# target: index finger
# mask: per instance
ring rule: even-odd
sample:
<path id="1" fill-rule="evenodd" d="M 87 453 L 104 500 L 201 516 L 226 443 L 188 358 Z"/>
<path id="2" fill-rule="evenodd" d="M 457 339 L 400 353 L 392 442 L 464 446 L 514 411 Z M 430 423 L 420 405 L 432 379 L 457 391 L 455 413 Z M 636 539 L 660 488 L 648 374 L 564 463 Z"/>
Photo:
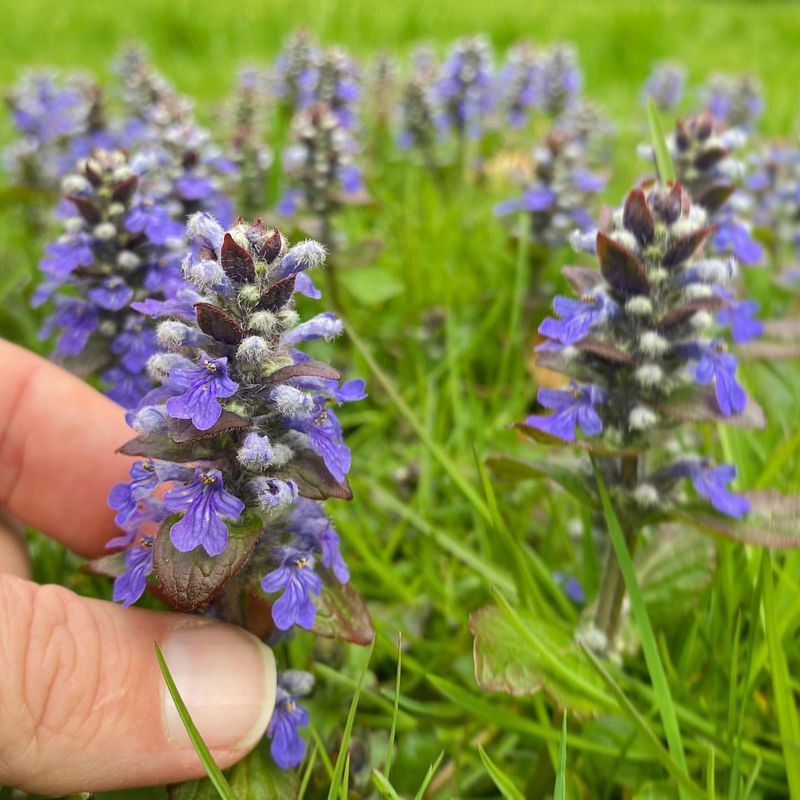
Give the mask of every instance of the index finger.
<path id="1" fill-rule="evenodd" d="M 124 410 L 77 378 L 47 361 L 19 347 L 0 340 L 0 358 L 2 381 L 0 385 L 0 507 L 82 555 L 91 556 L 102 552 L 105 542 L 115 534 L 114 512 L 106 504 L 108 492 L 115 483 L 126 480 L 132 459 L 115 451 L 134 434 L 124 420 Z"/>

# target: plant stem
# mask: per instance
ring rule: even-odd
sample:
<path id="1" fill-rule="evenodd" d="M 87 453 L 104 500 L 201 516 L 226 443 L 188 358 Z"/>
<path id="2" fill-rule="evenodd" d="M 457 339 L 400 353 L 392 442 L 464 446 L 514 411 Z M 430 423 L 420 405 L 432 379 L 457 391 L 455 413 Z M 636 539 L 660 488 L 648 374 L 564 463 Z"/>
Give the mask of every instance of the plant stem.
<path id="1" fill-rule="evenodd" d="M 339 313 L 341 312 L 341 306 L 338 280 L 336 272 L 335 259 L 333 258 L 334 250 L 334 246 L 333 233 L 330 215 L 326 213 L 320 217 L 322 243 L 328 251 L 328 256 L 325 273 L 327 278 L 330 301 L 334 310 Z"/>
<path id="2" fill-rule="evenodd" d="M 607 650 L 612 650 L 614 646 L 619 624 L 620 613 L 625 593 L 625 585 L 614 550 L 609 546 L 605 568 L 601 584 L 595 618 L 595 626 L 605 634 Z M 638 472 L 638 456 L 622 456 L 620 465 L 622 486 L 631 490 L 636 485 Z M 633 556 L 638 536 L 638 528 L 629 520 L 622 520 L 624 526 L 625 540 L 629 553 Z"/>

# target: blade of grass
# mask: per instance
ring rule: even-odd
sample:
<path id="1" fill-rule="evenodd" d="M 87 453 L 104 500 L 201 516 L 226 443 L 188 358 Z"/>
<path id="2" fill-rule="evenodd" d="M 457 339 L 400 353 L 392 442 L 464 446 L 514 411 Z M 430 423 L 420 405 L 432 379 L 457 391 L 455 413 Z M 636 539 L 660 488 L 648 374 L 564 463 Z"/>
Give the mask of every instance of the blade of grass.
<path id="1" fill-rule="evenodd" d="M 227 780 L 213 758 L 195 725 L 180 695 L 158 644 L 154 643 L 156 657 L 170 695 L 174 703 L 192 744 L 208 776 L 222 800 L 237 800 Z"/>
<path id="2" fill-rule="evenodd" d="M 676 181 L 676 175 L 674 167 L 660 121 L 657 108 L 654 102 L 651 98 L 647 105 L 647 113 L 651 139 L 656 161 L 656 165 L 660 183 L 664 185 L 669 181 Z"/>
<path id="3" fill-rule="evenodd" d="M 562 718 L 562 733 L 559 751 L 559 766 L 555 782 L 553 800 L 566 800 L 566 765 L 567 743 L 567 716 L 565 711 Z"/>
<path id="4" fill-rule="evenodd" d="M 670 753 L 683 774 L 688 777 L 688 773 L 682 739 L 673 702 L 656 641 L 646 608 L 637 582 L 633 563 L 625 543 L 625 538 L 616 514 L 612 506 L 604 481 L 595 461 L 591 459 L 611 542 L 613 546 L 630 600 L 633 617 L 639 631 L 641 644 L 662 722 Z"/>
<path id="5" fill-rule="evenodd" d="M 780 444 L 771 454 L 761 474 L 754 484 L 754 489 L 762 489 L 771 485 L 774 479 L 781 471 L 800 445 L 800 430 L 798 430 L 791 437 Z"/>
<path id="6" fill-rule="evenodd" d="M 695 784 L 691 780 L 686 773 L 685 767 L 681 767 L 670 753 L 663 746 L 658 736 L 652 729 L 646 720 L 628 698 L 623 690 L 594 653 L 583 644 L 584 651 L 600 676 L 606 683 L 620 706 L 626 713 L 636 729 L 653 751 L 656 757 L 680 787 L 689 792 L 693 797 L 705 799 L 705 793 Z"/>
<path id="7" fill-rule="evenodd" d="M 415 797 L 415 800 L 423 800 L 426 791 L 428 787 L 440 766 L 444 756 L 444 751 L 442 751 L 434 763 L 430 765 L 426 775 Z"/>
<path id="8" fill-rule="evenodd" d="M 407 404 L 389 377 L 378 364 L 365 344 L 350 326 L 345 326 L 349 337 L 367 364 L 369 368 L 401 414 L 451 479 L 477 511 L 487 522 L 491 522 L 491 516 L 487 506 L 473 486 L 462 475 L 453 461 L 444 450 L 432 437 Z"/>
<path id="9" fill-rule="evenodd" d="M 328 795 L 328 800 L 334 800 L 339 792 L 342 785 L 345 767 L 348 762 L 349 744 L 363 681 L 369 665 L 374 647 L 374 640 L 367 654 L 353 697 L 343 733 Z"/>
<path id="10" fill-rule="evenodd" d="M 398 631 L 397 669 L 396 674 L 396 680 L 394 708 L 387 752 L 385 771 L 385 776 L 388 782 L 390 774 L 394 751 L 394 746 L 397 727 L 397 722 L 399 711 L 399 704 L 401 683 L 402 663 L 402 632 Z"/>
<path id="11" fill-rule="evenodd" d="M 775 591 L 774 587 L 771 556 L 767 549 L 762 552 L 761 567 L 763 586 L 763 623 L 772 665 L 772 680 L 774 692 L 774 703 L 785 761 L 789 792 L 791 800 L 800 800 L 800 719 L 797 712 L 796 701 L 791 688 L 787 663 L 775 622 L 776 616 Z"/>
<path id="12" fill-rule="evenodd" d="M 305 796 L 319 752 L 319 747 L 316 742 L 306 765 L 298 792 L 298 800 L 302 800 Z"/>
<path id="13" fill-rule="evenodd" d="M 385 776 L 376 770 L 373 770 L 372 775 L 372 782 L 385 800 L 403 800 Z"/>
<path id="14" fill-rule="evenodd" d="M 512 781 L 490 758 L 481 745 L 478 745 L 479 754 L 485 768 L 495 785 L 503 797 L 507 800 L 525 800 L 524 796 L 516 787 Z"/>

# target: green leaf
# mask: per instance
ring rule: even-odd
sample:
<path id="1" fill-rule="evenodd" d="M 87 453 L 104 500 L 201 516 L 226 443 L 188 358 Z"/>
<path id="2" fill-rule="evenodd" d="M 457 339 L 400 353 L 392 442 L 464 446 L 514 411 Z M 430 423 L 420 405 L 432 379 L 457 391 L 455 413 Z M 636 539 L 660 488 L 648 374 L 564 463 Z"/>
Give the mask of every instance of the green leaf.
<path id="1" fill-rule="evenodd" d="M 476 683 L 486 691 L 500 691 L 516 696 L 527 696 L 543 691 L 554 699 L 560 706 L 581 717 L 591 716 L 610 706 L 604 688 L 574 640 L 571 630 L 546 621 L 529 612 L 488 606 L 470 615 L 470 627 L 475 637 L 474 650 L 474 663 Z"/>
<path id="2" fill-rule="evenodd" d="M 385 773 L 387 781 L 390 774 L 394 752 L 394 748 L 399 712 L 399 708 L 402 668 L 402 632 L 398 630 L 397 637 L 397 663 L 395 693 L 392 717 L 385 767 Z"/>
<path id="3" fill-rule="evenodd" d="M 555 782 L 553 800 L 566 800 L 566 766 L 567 744 L 567 716 L 564 712 L 562 719 L 562 734 L 559 749 L 559 764 Z"/>
<path id="4" fill-rule="evenodd" d="M 656 165 L 660 183 L 664 186 L 668 182 L 677 180 L 675 170 L 655 103 L 651 98 L 647 105 L 647 111 L 651 140 L 656 161 Z"/>
<path id="5" fill-rule="evenodd" d="M 237 800 L 237 798 L 214 759 L 196 727 L 178 691 L 158 644 L 154 643 L 156 657 L 170 695 L 174 703 L 191 742 L 211 782 L 222 800 Z M 192 800 L 201 800 L 202 796 L 192 797 Z"/>
<path id="6" fill-rule="evenodd" d="M 208 777 L 174 784 L 167 786 L 167 795 L 170 800 L 217 800 L 220 796 L 212 781 Z"/>
<path id="7" fill-rule="evenodd" d="M 230 536 L 226 549 L 221 555 L 210 557 L 201 546 L 187 553 L 179 551 L 173 546 L 169 531 L 176 518 L 172 517 L 163 523 L 155 541 L 153 555 L 154 570 L 165 599 L 173 608 L 182 611 L 194 611 L 206 607 L 222 590 L 225 584 L 246 562 L 260 534 L 262 524 L 253 518 L 246 527 L 229 527 Z"/>
<path id="8" fill-rule="evenodd" d="M 311 630 L 319 636 L 337 639 L 360 645 L 368 645 L 372 643 L 375 632 L 369 612 L 360 594 L 350 583 L 340 584 L 331 573 L 325 581 L 317 604 L 317 613 Z"/>
<path id="9" fill-rule="evenodd" d="M 736 520 L 716 512 L 704 504 L 689 504 L 674 512 L 672 517 L 705 532 L 719 535 L 741 542 L 774 549 L 794 549 L 800 547 L 800 495 L 784 495 L 775 491 L 752 491 L 745 494 L 751 505 L 751 510 L 742 520 Z"/>
<path id="10" fill-rule="evenodd" d="M 297 797 L 299 781 L 297 771 L 282 769 L 274 762 L 263 742 L 231 769 L 229 775 L 231 788 L 239 800 L 293 800 Z"/>
<path id="11" fill-rule="evenodd" d="M 435 762 L 431 764 L 415 796 L 415 800 L 423 800 L 428 787 L 440 766 L 444 756 L 444 752 L 441 752 Z"/>
<path id="12" fill-rule="evenodd" d="M 342 481 L 337 481 L 327 468 L 322 458 L 313 450 L 305 449 L 296 452 L 288 463 L 280 469 L 275 471 L 274 475 L 284 480 L 290 480 L 294 481 L 301 496 L 309 499 L 321 501 L 330 498 L 352 500 L 352 491 L 346 478 Z"/>
<path id="13" fill-rule="evenodd" d="M 636 565 L 636 572 L 643 599 L 655 627 L 668 626 L 677 622 L 696 607 L 697 598 L 711 582 L 716 562 L 716 549 L 713 541 L 707 536 L 675 527 L 664 526 L 658 533 L 648 547 L 639 554 Z"/>
<path id="14" fill-rule="evenodd" d="M 587 483 L 575 470 L 553 463 L 538 461 L 529 461 L 501 455 L 487 458 L 487 466 L 501 479 L 518 482 L 533 479 L 548 479 L 557 484 L 583 504 L 591 508 L 599 508 L 597 497 L 591 492 Z"/>
<path id="15" fill-rule="evenodd" d="M 761 561 L 761 572 L 763 584 L 763 621 L 772 669 L 771 673 L 774 692 L 774 706 L 777 717 L 791 800 L 800 799 L 800 720 L 798 716 L 797 701 L 793 691 L 786 656 L 778 631 L 778 615 L 775 596 L 771 558 L 769 551 L 763 550 Z"/>
<path id="16" fill-rule="evenodd" d="M 384 800 L 403 800 L 402 796 L 398 794 L 386 776 L 377 770 L 373 770 L 372 777 L 373 783 L 380 793 Z"/>
<path id="17" fill-rule="evenodd" d="M 633 565 L 618 518 L 612 506 L 601 472 L 593 459 L 595 476 L 611 541 L 630 600 L 634 620 L 638 628 L 643 651 L 669 748 L 670 754 L 677 764 L 682 774 L 688 775 L 684 749 L 674 705 L 647 610 L 638 585 Z"/>
<path id="18" fill-rule="evenodd" d="M 516 787 L 511 779 L 493 762 L 483 748 L 479 743 L 478 748 L 480 757 L 486 770 L 497 788 L 503 797 L 507 800 L 525 800 L 524 796 Z"/>

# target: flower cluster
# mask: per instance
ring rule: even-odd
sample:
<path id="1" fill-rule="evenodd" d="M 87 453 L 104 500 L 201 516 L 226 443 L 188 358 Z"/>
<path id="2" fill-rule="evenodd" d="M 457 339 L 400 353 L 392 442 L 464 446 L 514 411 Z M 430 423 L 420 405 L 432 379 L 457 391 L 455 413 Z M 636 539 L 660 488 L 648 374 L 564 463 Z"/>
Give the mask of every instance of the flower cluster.
<path id="1" fill-rule="evenodd" d="M 275 93 L 279 99 L 282 108 L 291 115 L 299 108 L 309 104 L 317 79 L 316 71 L 319 54 L 319 48 L 307 32 L 300 29 L 289 37 L 275 64 Z"/>
<path id="2" fill-rule="evenodd" d="M 99 373 L 110 398 L 129 409 L 152 387 L 144 366 L 157 347 L 153 326 L 135 310 L 138 302 L 150 297 L 172 298 L 183 284 L 180 274 L 183 226 L 172 217 L 168 208 L 150 197 L 142 185 L 147 180 L 121 151 L 96 151 L 93 157 L 81 161 L 76 172 L 63 179 L 66 194 L 64 233 L 46 248 L 41 267 L 45 277 L 34 298 L 35 305 L 53 299 L 54 309 L 42 332 L 45 338 L 58 331 L 55 354 L 86 371 Z"/>
<path id="3" fill-rule="evenodd" d="M 294 292 L 320 297 L 305 271 L 325 260 L 324 249 L 310 240 L 289 248 L 281 234 L 258 221 L 224 230 L 210 215 L 200 213 L 190 219 L 189 230 L 195 245 L 182 264 L 185 277 L 192 286 L 166 301 L 150 299 L 139 308 L 159 321 L 156 335 L 162 350 L 148 360 L 148 372 L 159 385 L 144 397 L 129 416 L 138 435 L 122 451 L 145 459 L 133 463 L 130 482 L 117 485 L 108 500 L 125 535 L 114 540 L 114 546 L 125 545 L 127 570 L 117 579 L 115 595 L 125 603 L 135 602 L 144 590 L 149 569 L 159 574 L 162 548 L 171 548 L 172 576 L 181 557 L 217 559 L 245 586 L 261 587 L 262 597 L 270 603 L 274 629 L 312 628 L 316 614 L 315 601 L 325 582 L 347 583 L 349 574 L 339 552 L 339 539 L 318 501 L 330 497 L 349 498 L 350 454 L 333 406 L 364 398 L 363 380 L 340 384 L 338 372 L 301 352 L 297 346 L 314 339 L 331 339 L 341 331 L 341 322 L 326 312 L 302 323 L 294 306 Z M 147 523 L 163 523 L 153 541 L 144 535 Z M 218 587 L 212 586 L 192 607 L 208 605 Z M 156 490 L 167 484 L 170 489 L 156 497 Z"/>
<path id="4" fill-rule="evenodd" d="M 554 316 L 545 319 L 538 330 L 546 341 L 538 347 L 541 364 L 569 375 L 572 382 L 564 389 L 539 389 L 538 402 L 555 413 L 528 417 L 526 426 L 559 441 L 575 442 L 578 430 L 588 437 L 603 437 L 604 445 L 632 454 L 636 473 L 623 480 L 630 501 L 642 508 L 662 507 L 676 500 L 672 492 L 679 477 L 690 477 L 697 492 L 723 514 L 740 517 L 748 510 L 747 500 L 731 495 L 725 487 L 735 476 L 734 467 L 715 467 L 705 460 L 679 461 L 648 476 L 644 456 L 658 442 L 659 431 L 688 420 L 728 420 L 744 413 L 748 400 L 737 378 L 737 362 L 722 340 L 710 334 L 713 312 L 726 305 L 725 286 L 735 278 L 736 262 L 702 256 L 703 244 L 712 231 L 703 208 L 695 205 L 679 183 L 664 188 L 657 186 L 635 188 L 594 238 L 600 270 L 566 267 L 563 273 L 579 298 L 555 297 Z"/>
<path id="5" fill-rule="evenodd" d="M 739 130 L 722 128 L 715 120 L 709 111 L 677 122 L 675 131 L 668 142 L 678 178 L 690 194 L 694 202 L 702 207 L 717 226 L 712 240 L 715 250 L 720 253 L 731 252 L 744 265 L 753 265 L 763 258 L 762 248 L 752 236 L 744 216 L 745 197 L 736 191 L 736 182 L 744 173 L 744 164 L 731 156 L 732 150 L 744 144 L 744 136 Z"/>
<path id="6" fill-rule="evenodd" d="M 267 78 L 257 67 L 249 67 L 241 70 L 232 96 L 229 102 L 231 123 L 228 151 L 232 160 L 236 164 L 239 180 L 239 203 L 237 207 L 246 215 L 257 211 L 263 206 L 266 187 L 267 173 L 273 162 L 273 152 L 265 143 L 266 113 L 268 99 L 266 91 Z"/>
<path id="7" fill-rule="evenodd" d="M 343 128 L 351 130 L 357 126 L 356 105 L 360 97 L 359 72 L 355 61 L 343 48 L 328 48 L 321 53 L 318 62 L 315 85 L 307 104 L 320 103 L 329 107 Z"/>
<path id="8" fill-rule="evenodd" d="M 796 285 L 800 279 L 798 264 L 800 260 L 800 149 L 788 144 L 772 146 L 754 154 L 751 161 L 750 171 L 745 180 L 746 191 L 751 200 L 753 221 L 758 226 L 770 232 L 772 256 L 775 263 L 782 270 L 781 279 L 786 283 Z"/>
<path id="9" fill-rule="evenodd" d="M 749 131 L 753 128 L 763 112 L 763 94 L 761 84 L 755 76 L 747 74 L 735 76 L 719 73 L 710 77 L 703 91 L 705 106 L 716 120 L 729 126 Z"/>
<path id="10" fill-rule="evenodd" d="M 209 132 L 200 126 L 195 119 L 191 101 L 179 93 L 154 67 L 140 48 L 131 48 L 123 53 L 117 67 L 120 78 L 126 113 L 127 139 L 147 160 L 151 176 L 149 191 L 163 203 L 181 207 L 175 216 L 184 219 L 194 212 L 207 211 L 226 224 L 233 220 L 233 208 L 229 195 L 237 171 L 235 163 L 224 155 L 219 147 L 212 142 Z"/>
<path id="11" fill-rule="evenodd" d="M 591 207 L 596 196 L 605 186 L 605 179 L 589 170 L 587 166 L 586 150 L 580 141 L 560 131 L 552 130 L 546 139 L 544 145 L 535 150 L 533 175 L 521 196 L 500 203 L 495 208 L 495 213 L 499 215 L 526 212 L 530 220 L 530 238 L 535 243 L 554 248 L 564 245 L 574 229 L 587 230 L 592 224 Z"/>
<path id="12" fill-rule="evenodd" d="M 403 86 L 399 109 L 398 135 L 397 142 L 402 149 L 415 148 L 421 153 L 427 164 L 434 164 L 434 155 L 438 134 L 436 105 L 432 87 L 424 75 L 414 75 Z"/>
<path id="13" fill-rule="evenodd" d="M 288 188 L 277 207 L 281 214 L 291 215 L 299 208 L 305 208 L 325 223 L 346 201 L 348 195 L 356 195 L 363 187 L 361 173 L 354 161 L 356 149 L 354 140 L 330 108 L 321 104 L 315 104 L 297 113 L 292 124 L 292 143 L 284 153 L 283 164 L 288 180 Z"/>
<path id="14" fill-rule="evenodd" d="M 445 131 L 453 131 L 460 141 L 465 138 L 477 139 L 482 135 L 487 118 L 494 106 L 494 81 L 492 67 L 492 55 L 489 43 L 484 37 L 477 36 L 456 42 L 442 68 L 435 86 L 436 95 L 440 108 L 439 127 Z"/>
<path id="15" fill-rule="evenodd" d="M 70 170 L 80 156 L 87 155 L 92 146 L 109 144 L 102 137 L 99 89 L 90 78 L 82 73 L 68 73 L 63 75 L 50 71 L 32 71 L 24 74 L 6 97 L 17 138 L 3 153 L 4 166 L 15 184 L 38 188 L 56 188 L 62 176 Z"/>
<path id="16" fill-rule="evenodd" d="M 509 48 L 505 62 L 498 75 L 498 82 L 502 99 L 501 106 L 510 126 L 514 128 L 520 128 L 527 122 L 530 112 L 541 104 L 542 96 L 542 70 L 539 55 L 533 46 L 526 41 Z"/>
<path id="17" fill-rule="evenodd" d="M 556 44 L 543 54 L 540 61 L 541 106 L 552 117 L 557 117 L 570 107 L 579 99 L 583 81 L 575 49 L 570 44 Z"/>
<path id="18" fill-rule="evenodd" d="M 660 62 L 654 65 L 651 73 L 646 80 L 643 90 L 643 97 L 647 100 L 652 100 L 661 111 L 668 111 L 673 109 L 681 102 L 686 82 L 686 70 L 684 66 L 678 63 L 670 62 Z"/>

